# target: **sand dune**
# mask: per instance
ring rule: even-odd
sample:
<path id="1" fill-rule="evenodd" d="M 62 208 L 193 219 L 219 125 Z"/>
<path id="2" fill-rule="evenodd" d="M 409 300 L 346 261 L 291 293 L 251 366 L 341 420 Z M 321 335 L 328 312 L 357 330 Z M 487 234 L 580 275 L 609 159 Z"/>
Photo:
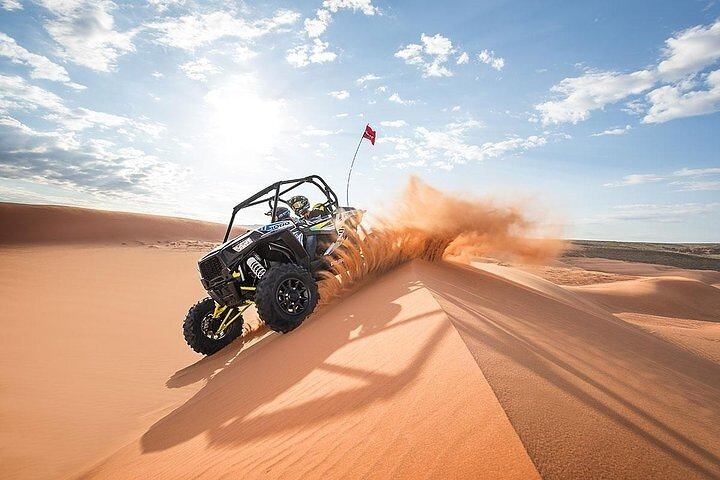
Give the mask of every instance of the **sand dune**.
<path id="1" fill-rule="evenodd" d="M 631 281 L 573 288 L 573 290 L 584 298 L 592 300 L 612 312 L 619 318 L 712 361 L 720 364 L 720 298 L 717 287 L 697 280 L 690 279 L 691 275 L 677 277 L 663 276 L 656 278 L 644 278 Z"/>
<path id="2" fill-rule="evenodd" d="M 682 277 L 664 277 L 658 278 L 648 278 L 580 287 L 572 289 L 595 301 L 614 313 L 640 313 L 714 322 L 720 322 L 720 297 L 716 288 L 703 282 Z"/>
<path id="3" fill-rule="evenodd" d="M 700 281 L 709 284 L 720 283 L 720 272 L 709 270 L 698 270 L 684 269 L 668 266 L 598 258 L 572 257 L 564 257 L 562 262 L 566 265 L 572 265 L 588 271 L 599 272 L 621 275 L 659 277 L 663 276 L 682 277 Z"/>
<path id="4" fill-rule="evenodd" d="M 554 261 L 552 266 L 522 266 L 522 270 L 551 281 L 558 285 L 566 286 L 568 291 L 576 293 L 576 297 L 591 302 L 612 313 L 618 318 L 709 360 L 720 364 L 720 300 L 717 295 L 719 272 L 703 270 L 690 270 L 664 266 L 593 258 L 566 258 L 567 262 Z M 577 265 L 581 265 L 592 270 L 585 270 Z"/>
<path id="5" fill-rule="evenodd" d="M 48 244 L 53 245 L 64 243 L 121 243 L 162 242 L 178 240 L 192 240 L 214 242 L 220 242 L 225 232 L 225 226 L 218 224 L 185 219 L 119 212 L 112 212 L 72 207 L 44 205 L 30 205 L 6 203 L 0 203 L 0 245 Z"/>
<path id="6" fill-rule="evenodd" d="M 516 268 L 486 263 L 471 267 L 442 262 L 413 261 L 368 282 L 327 306 L 288 336 L 261 331 L 244 345 L 240 340 L 215 356 L 201 359 L 184 344 L 179 326 L 188 306 L 204 295 L 196 276 L 196 261 L 201 252 L 117 245 L 122 232 L 106 237 L 90 228 L 79 237 L 42 238 L 49 230 L 38 230 L 33 245 L 18 243 L 0 248 L 0 289 L 5 303 L 0 315 L 5 342 L 0 353 L 0 467 L 3 478 L 41 479 L 74 478 L 720 478 L 720 342 L 712 339 L 719 325 L 720 290 L 712 286 L 714 276 L 641 272 L 622 265 L 624 278 L 588 277 L 608 282 L 575 287 L 562 286 Z M 168 241 L 186 238 L 188 233 L 158 219 L 160 236 Z M 128 232 L 135 232 L 152 219 L 127 217 Z"/>

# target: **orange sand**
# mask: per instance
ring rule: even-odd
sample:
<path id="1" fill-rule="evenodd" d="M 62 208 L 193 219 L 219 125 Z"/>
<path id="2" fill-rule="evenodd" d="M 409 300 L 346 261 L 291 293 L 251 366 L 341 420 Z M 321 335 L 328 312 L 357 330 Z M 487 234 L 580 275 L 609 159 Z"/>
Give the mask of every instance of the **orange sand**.
<path id="1" fill-rule="evenodd" d="M 0 203 L 0 245 L 10 245 L 84 243 L 94 244 L 101 243 L 119 244 L 123 243 L 136 244 L 165 242 L 175 240 L 198 240 L 218 242 L 222 239 L 226 227 L 222 225 L 185 219 L 119 212 L 115 212 L 59 206 Z"/>
<path id="2" fill-rule="evenodd" d="M 0 289 L 4 303 L 0 316 L 5 341 L 0 352 L 0 477 L 25 479 L 96 478 L 720 478 L 720 371 L 718 342 L 679 341 L 677 332 L 701 322 L 705 329 L 719 326 L 720 289 L 710 286 L 718 280 L 626 270 L 621 274 L 633 278 L 575 287 L 560 286 L 516 268 L 481 263 L 475 268 L 442 262 L 413 261 L 346 294 L 287 336 L 261 332 L 244 346 L 240 340 L 213 357 L 201 359 L 184 344 L 180 326 L 187 308 L 203 295 L 194 264 L 202 252 L 148 248 L 138 242 L 215 239 L 199 223 L 178 237 L 163 218 L 141 217 L 125 231 L 107 237 L 101 213 L 84 211 L 98 231 L 89 228 L 80 239 L 41 236 L 44 231 L 59 231 L 48 210 L 44 229 L 0 249 Z M 676 328 L 659 332 L 640 324 L 658 318 Z M 152 220 L 164 225 L 157 240 L 150 237 Z"/>

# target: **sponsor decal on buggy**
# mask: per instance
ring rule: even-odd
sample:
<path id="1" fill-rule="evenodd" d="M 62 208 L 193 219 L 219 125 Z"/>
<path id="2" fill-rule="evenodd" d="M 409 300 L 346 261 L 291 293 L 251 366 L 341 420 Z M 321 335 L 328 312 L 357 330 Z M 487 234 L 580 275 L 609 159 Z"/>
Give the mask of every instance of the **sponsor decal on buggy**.
<path id="1" fill-rule="evenodd" d="M 233 250 L 239 253 L 251 244 L 253 243 L 253 239 L 251 238 L 247 238 L 232 246 Z"/>
<path id="2" fill-rule="evenodd" d="M 258 230 L 265 233 L 275 231 L 282 228 L 294 226 L 294 222 L 290 220 L 284 220 L 286 221 L 277 222 L 265 225 Z"/>

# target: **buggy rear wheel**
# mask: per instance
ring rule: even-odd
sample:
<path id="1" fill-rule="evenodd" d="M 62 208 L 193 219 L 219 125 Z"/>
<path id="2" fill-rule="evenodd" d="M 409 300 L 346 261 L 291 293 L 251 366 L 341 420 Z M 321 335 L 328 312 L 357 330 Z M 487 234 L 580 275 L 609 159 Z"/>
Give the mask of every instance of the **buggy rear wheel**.
<path id="1" fill-rule="evenodd" d="M 268 327 L 274 331 L 286 333 L 298 327 L 314 310 L 318 300 L 318 292 L 317 285 L 312 275 L 304 268 L 294 264 L 282 264 L 270 267 L 258 283 L 255 298 L 258 314 Z"/>

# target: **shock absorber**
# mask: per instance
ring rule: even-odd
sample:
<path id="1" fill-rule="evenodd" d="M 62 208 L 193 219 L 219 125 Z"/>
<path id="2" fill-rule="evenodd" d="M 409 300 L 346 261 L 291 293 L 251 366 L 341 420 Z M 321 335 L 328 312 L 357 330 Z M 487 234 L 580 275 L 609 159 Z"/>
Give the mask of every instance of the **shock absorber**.
<path id="1" fill-rule="evenodd" d="M 258 279 L 262 278 L 265 274 L 266 270 L 260 262 L 253 256 L 250 256 L 246 262 L 251 271 L 255 276 Z"/>

